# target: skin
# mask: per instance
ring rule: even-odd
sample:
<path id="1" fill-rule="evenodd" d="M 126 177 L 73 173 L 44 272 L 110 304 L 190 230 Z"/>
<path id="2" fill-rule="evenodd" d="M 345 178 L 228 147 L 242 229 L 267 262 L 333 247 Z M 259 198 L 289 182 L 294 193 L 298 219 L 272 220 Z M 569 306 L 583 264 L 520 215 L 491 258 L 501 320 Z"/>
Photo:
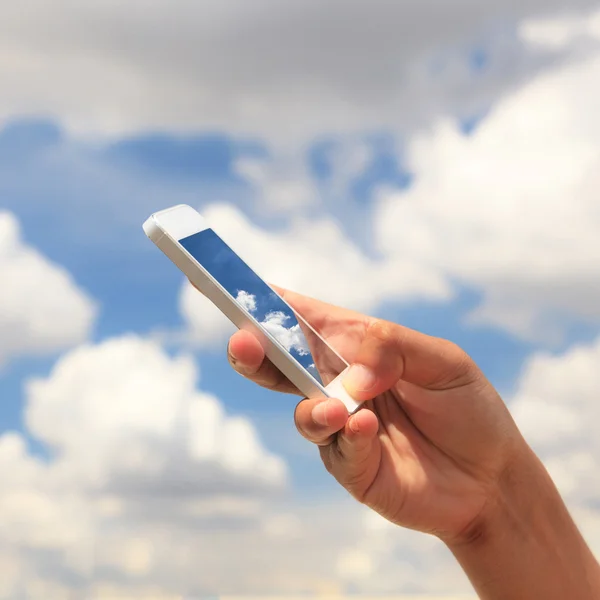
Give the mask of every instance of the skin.
<path id="1" fill-rule="evenodd" d="M 325 467 L 352 496 L 397 525 L 437 536 L 451 549 L 482 599 L 542 598 L 546 600 L 572 598 L 600 598 L 600 568 L 582 538 L 545 469 L 524 440 L 500 396 L 466 352 L 450 342 L 278 288 L 278 292 L 353 366 L 343 384 L 355 399 L 365 401 L 363 408 L 350 417 L 341 401 L 333 399 L 303 399 L 296 408 L 295 422 L 300 434 L 317 446 Z M 265 356 L 260 343 L 247 331 L 238 331 L 228 344 L 228 358 L 235 370 L 263 387 L 288 393 L 299 393 Z M 317 366 L 321 372 L 331 372 L 332 366 L 316 355 Z"/>

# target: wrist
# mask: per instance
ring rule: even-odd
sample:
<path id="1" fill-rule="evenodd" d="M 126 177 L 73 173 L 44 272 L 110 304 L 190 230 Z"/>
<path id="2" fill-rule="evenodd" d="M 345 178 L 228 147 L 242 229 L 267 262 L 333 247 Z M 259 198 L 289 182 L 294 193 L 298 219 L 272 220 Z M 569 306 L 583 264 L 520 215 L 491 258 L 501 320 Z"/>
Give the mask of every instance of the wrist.
<path id="1" fill-rule="evenodd" d="M 526 533 L 535 528 L 536 516 L 540 516 L 540 510 L 558 509 L 556 505 L 562 505 L 562 501 L 544 466 L 528 446 L 524 443 L 522 449 L 511 461 L 506 464 L 501 474 L 489 487 L 486 502 L 479 514 L 461 531 L 453 537 L 442 541 L 453 551 L 461 549 L 480 548 L 497 540 L 498 533 L 508 531 Z"/>
<path id="2" fill-rule="evenodd" d="M 584 541 L 544 466 L 528 447 L 524 446 L 521 456 L 508 466 L 481 513 L 460 536 L 448 542 L 448 546 L 465 570 L 482 598 L 544 598 L 548 600 L 572 597 L 584 599 L 598 597 L 600 593 L 600 568 Z"/>

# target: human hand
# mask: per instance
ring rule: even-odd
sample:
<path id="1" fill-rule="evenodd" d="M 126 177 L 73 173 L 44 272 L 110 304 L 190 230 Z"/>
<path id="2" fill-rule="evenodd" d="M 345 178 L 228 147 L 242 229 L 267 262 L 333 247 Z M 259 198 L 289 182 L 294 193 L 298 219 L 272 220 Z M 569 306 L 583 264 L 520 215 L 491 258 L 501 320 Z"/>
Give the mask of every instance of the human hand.
<path id="1" fill-rule="evenodd" d="M 478 524 L 497 503 L 502 480 L 518 458 L 528 454 L 528 448 L 500 397 L 475 364 L 462 350 L 450 342 L 422 334 L 392 323 L 376 319 L 287 291 L 278 289 L 286 301 L 301 315 L 353 366 L 344 382 L 352 397 L 365 402 L 362 409 L 350 417 L 341 401 L 333 399 L 305 399 L 298 404 L 295 414 L 296 425 L 302 435 L 317 445 L 326 468 L 355 498 L 398 525 L 433 534 L 452 545 L 477 535 Z M 265 356 L 260 343 L 248 331 L 239 331 L 229 340 L 228 355 L 232 366 L 242 375 L 267 388 L 287 392 L 300 393 Z M 328 372 L 332 365 L 321 364 L 316 356 L 318 370 Z"/>

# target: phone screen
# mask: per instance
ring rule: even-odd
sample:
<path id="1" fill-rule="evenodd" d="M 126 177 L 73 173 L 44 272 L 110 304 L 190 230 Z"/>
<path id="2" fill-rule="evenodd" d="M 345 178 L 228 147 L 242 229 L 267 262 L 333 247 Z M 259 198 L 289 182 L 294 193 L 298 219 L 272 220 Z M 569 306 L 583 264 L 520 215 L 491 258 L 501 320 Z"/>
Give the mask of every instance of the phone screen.
<path id="1" fill-rule="evenodd" d="M 259 323 L 320 385 L 325 386 L 345 369 L 346 365 L 336 353 L 316 335 L 303 319 L 250 268 L 212 229 L 209 228 L 178 241 L 208 273 L 231 295 L 238 305 Z"/>

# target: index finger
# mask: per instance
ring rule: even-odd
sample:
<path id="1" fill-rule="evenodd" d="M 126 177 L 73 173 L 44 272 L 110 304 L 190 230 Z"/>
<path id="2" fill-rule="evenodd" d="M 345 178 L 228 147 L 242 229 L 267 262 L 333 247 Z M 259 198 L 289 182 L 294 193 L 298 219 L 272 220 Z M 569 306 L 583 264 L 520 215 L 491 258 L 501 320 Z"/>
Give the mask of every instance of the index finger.
<path id="1" fill-rule="evenodd" d="M 290 290 L 275 284 L 268 284 L 286 302 L 290 305 L 295 312 L 299 315 L 321 334 L 327 336 L 329 325 L 336 327 L 336 323 L 342 322 L 347 323 L 368 323 L 368 317 L 358 312 L 329 303 Z M 202 294 L 204 295 L 202 291 L 190 280 L 191 285 Z"/>
<path id="2" fill-rule="evenodd" d="M 366 323 L 369 318 L 361 313 L 329 303 L 283 288 L 279 286 L 270 284 L 273 289 L 305 320 L 321 334 L 327 336 L 330 325 L 339 329 L 339 323 Z"/>

